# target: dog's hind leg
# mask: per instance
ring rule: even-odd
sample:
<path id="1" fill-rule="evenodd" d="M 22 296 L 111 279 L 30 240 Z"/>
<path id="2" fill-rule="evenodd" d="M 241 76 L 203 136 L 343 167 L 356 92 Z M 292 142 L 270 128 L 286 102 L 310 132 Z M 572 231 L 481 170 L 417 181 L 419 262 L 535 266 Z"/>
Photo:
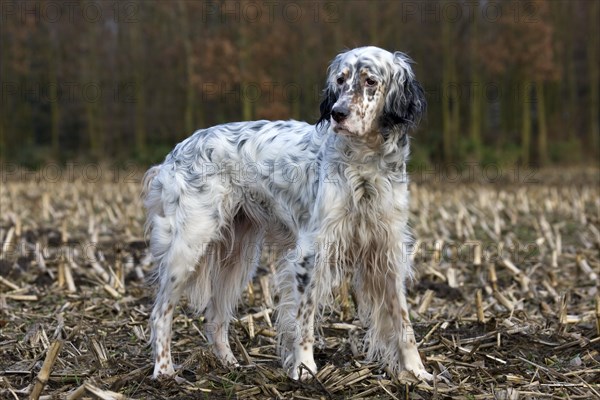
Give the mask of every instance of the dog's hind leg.
<path id="1" fill-rule="evenodd" d="M 147 209 L 152 210 L 150 214 L 150 246 L 156 265 L 156 278 L 159 285 L 150 321 L 151 333 L 151 341 L 154 353 L 154 366 L 153 379 L 163 375 L 174 375 L 174 370 L 171 355 L 171 328 L 174 309 L 191 277 L 198 272 L 195 266 L 211 243 L 218 237 L 219 219 L 212 211 L 213 207 L 204 202 L 201 196 L 191 194 L 187 191 L 179 189 L 174 179 L 167 179 L 167 186 L 162 182 L 153 182 L 146 200 Z"/>
<path id="2" fill-rule="evenodd" d="M 212 287 L 212 297 L 208 305 L 206 313 L 206 333 L 215 355 L 226 365 L 238 365 L 237 361 L 231 350 L 228 334 L 229 324 L 238 301 L 244 289 L 254 273 L 259 262 L 264 239 L 264 233 L 260 228 L 253 226 L 252 222 L 242 215 L 238 215 L 234 220 L 231 237 L 220 244 L 220 265 L 213 266 Z"/>

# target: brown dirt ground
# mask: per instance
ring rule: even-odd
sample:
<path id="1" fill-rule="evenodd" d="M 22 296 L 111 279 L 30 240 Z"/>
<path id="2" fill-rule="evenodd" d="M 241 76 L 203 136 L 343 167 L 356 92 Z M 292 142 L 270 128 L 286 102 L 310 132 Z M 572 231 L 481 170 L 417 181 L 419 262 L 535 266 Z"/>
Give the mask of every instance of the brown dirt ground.
<path id="1" fill-rule="evenodd" d="M 600 270 L 600 172 L 596 170 L 556 170 L 537 174 L 534 179 L 505 179 L 486 184 L 485 179 L 461 179 L 450 182 L 447 177 L 430 176 L 411 186 L 411 222 L 418 240 L 415 261 L 417 277 L 409 292 L 411 315 L 427 369 L 445 377 L 432 385 L 414 380 L 408 373 L 395 378 L 375 364 L 365 363 L 359 343 L 364 331 L 356 318 L 350 298 L 339 295 L 337 308 L 328 312 L 319 325 L 315 359 L 321 370 L 314 381 L 294 382 L 285 376 L 277 361 L 269 291 L 270 269 L 266 261 L 245 294 L 231 330 L 233 351 L 244 366 L 234 369 L 223 368 L 210 353 L 203 332 L 203 320 L 193 315 L 183 302 L 174 319 L 174 361 L 182 366 L 176 380 L 152 381 L 147 322 L 153 293 L 146 283 L 151 267 L 142 233 L 143 214 L 139 198 L 139 181 L 124 174 L 95 182 L 49 178 L 35 174 L 1 182 L 0 210 L 0 398 L 27 398 L 41 375 L 50 373 L 40 398 L 323 398 L 423 398 L 515 399 L 520 398 L 600 398 L 599 280 Z M 55 342 L 60 345 L 54 362 L 45 362 Z"/>

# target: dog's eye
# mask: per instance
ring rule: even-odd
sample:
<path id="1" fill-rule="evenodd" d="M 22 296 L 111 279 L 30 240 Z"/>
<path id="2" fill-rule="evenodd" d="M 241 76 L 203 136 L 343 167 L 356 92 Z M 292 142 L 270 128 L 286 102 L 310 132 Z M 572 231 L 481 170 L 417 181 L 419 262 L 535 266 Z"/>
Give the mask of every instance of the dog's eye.
<path id="1" fill-rule="evenodd" d="M 339 85 L 343 84 L 345 82 L 345 78 L 342 76 L 341 76 L 336 79 L 338 80 L 336 80 Z"/>
<path id="2" fill-rule="evenodd" d="M 367 78 L 365 81 L 366 85 L 369 86 L 375 86 L 377 82 L 373 79 L 371 78 Z"/>

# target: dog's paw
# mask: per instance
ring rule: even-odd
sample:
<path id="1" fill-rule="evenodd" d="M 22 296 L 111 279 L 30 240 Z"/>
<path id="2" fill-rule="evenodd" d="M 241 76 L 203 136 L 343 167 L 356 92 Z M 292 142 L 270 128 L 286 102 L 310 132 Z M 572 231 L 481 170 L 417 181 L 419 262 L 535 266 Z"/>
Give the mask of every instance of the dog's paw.
<path id="1" fill-rule="evenodd" d="M 404 370 L 398 375 L 398 379 L 402 381 L 410 381 L 416 383 L 419 381 L 429 383 L 434 383 L 434 381 L 450 384 L 450 376 L 446 370 L 444 373 L 434 375 L 426 371 L 425 368 L 420 369 Z"/>
<path id="2" fill-rule="evenodd" d="M 290 370 L 289 377 L 295 380 L 305 381 L 311 379 L 317 372 L 317 368 L 316 363 L 312 360 L 305 360 L 307 361 L 294 363 L 294 367 Z"/>
<path id="3" fill-rule="evenodd" d="M 214 354 L 224 366 L 231 367 L 239 367 L 240 365 L 238 361 L 232 352 L 229 346 L 213 346 L 213 352 Z"/>
<path id="4" fill-rule="evenodd" d="M 163 365 L 157 365 L 159 364 L 155 365 L 154 371 L 152 377 L 153 380 L 164 380 L 171 379 L 175 373 L 175 371 L 172 365 L 167 366 Z"/>
<path id="5" fill-rule="evenodd" d="M 410 371 L 415 377 L 421 381 L 432 382 L 433 382 L 434 378 L 435 377 L 424 369 L 420 369 L 418 370 L 412 370 Z"/>

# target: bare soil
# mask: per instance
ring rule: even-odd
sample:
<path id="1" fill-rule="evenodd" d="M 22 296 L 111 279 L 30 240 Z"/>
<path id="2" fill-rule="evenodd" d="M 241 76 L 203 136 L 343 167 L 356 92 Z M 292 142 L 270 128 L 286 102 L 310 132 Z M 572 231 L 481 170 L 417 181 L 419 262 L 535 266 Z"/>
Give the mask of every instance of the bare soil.
<path id="1" fill-rule="evenodd" d="M 599 295 L 600 255 L 600 172 L 596 170 L 556 170 L 537 174 L 534 180 L 510 179 L 505 180 L 429 178 L 411 184 L 411 221 L 416 239 L 414 261 L 417 273 L 409 294 L 411 316 L 427 369 L 440 376 L 433 384 L 419 382 L 408 374 L 392 376 L 378 365 L 366 363 L 359 343 L 364 331 L 353 310 L 351 297 L 338 290 L 338 306 L 326 312 L 319 326 L 315 357 L 320 370 L 313 381 L 297 382 L 285 377 L 276 357 L 271 272 L 268 256 L 244 296 L 231 330 L 233 351 L 243 366 L 233 369 L 222 367 L 212 355 L 203 334 L 203 319 L 193 315 L 182 301 L 174 321 L 174 361 L 181 365 L 176 380 L 153 381 L 147 322 L 154 290 L 146 283 L 152 267 L 143 236 L 144 215 L 139 196 L 139 175 L 105 176 L 95 182 L 80 178 L 49 179 L 43 175 L 24 176 L 0 182 L 0 398 L 70 398 L 161 398 L 318 398 L 322 399 L 355 398 L 466 398 L 475 399 L 600 398 L 600 299 Z"/>

